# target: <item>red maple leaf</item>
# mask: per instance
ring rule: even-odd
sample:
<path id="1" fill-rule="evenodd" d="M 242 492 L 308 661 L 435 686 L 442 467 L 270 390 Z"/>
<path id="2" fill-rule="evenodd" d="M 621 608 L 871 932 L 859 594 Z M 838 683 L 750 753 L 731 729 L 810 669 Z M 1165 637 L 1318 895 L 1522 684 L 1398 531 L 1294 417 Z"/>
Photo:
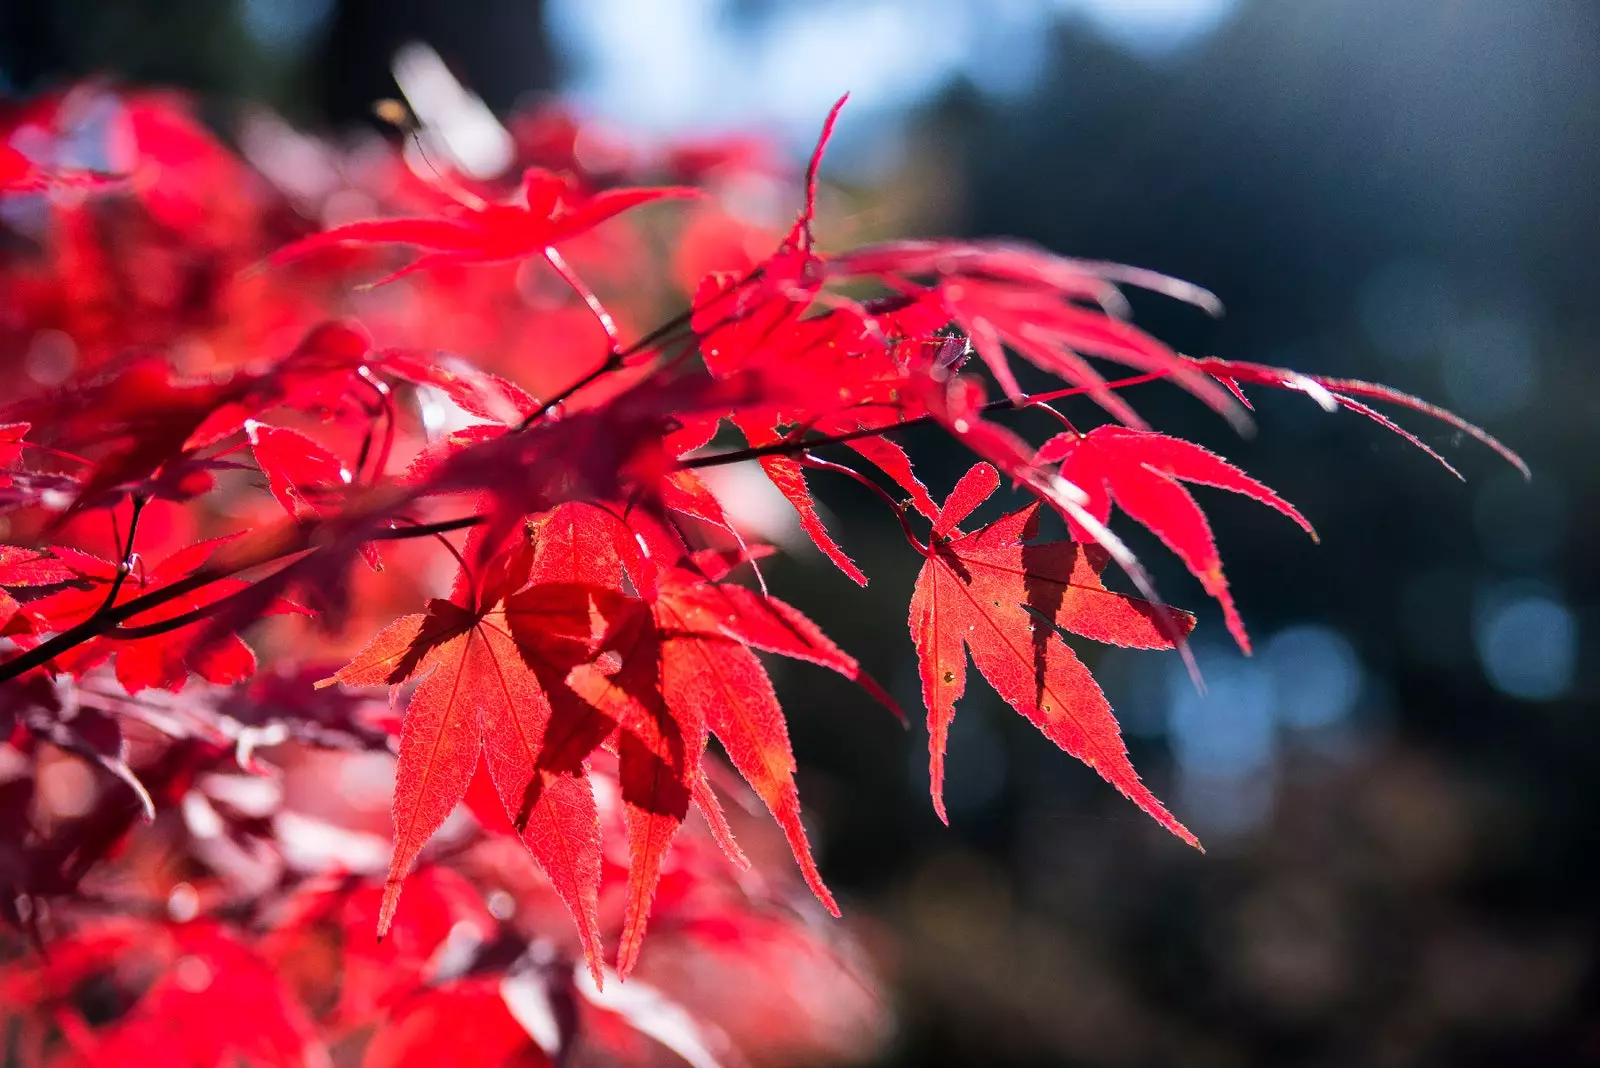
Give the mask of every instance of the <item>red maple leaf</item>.
<path id="1" fill-rule="evenodd" d="M 421 677 L 405 713 L 395 803 L 396 848 L 379 927 L 391 923 L 402 880 L 422 848 L 467 791 L 482 754 L 506 814 L 573 914 L 598 982 L 600 957 L 596 896 L 600 874 L 598 834 L 585 761 L 600 744 L 615 744 L 632 858 L 629 899 L 618 954 L 618 972 L 626 977 L 637 958 L 661 865 L 692 800 L 701 807 L 735 862 L 741 860 L 700 766 L 708 737 L 714 733 L 780 824 L 808 882 L 826 906 L 838 911 L 812 859 L 802 824 L 787 730 L 766 672 L 750 649 L 764 649 L 826 666 L 854 680 L 889 704 L 887 695 L 801 613 L 775 598 L 721 582 L 728 563 L 715 555 L 656 570 L 648 599 L 623 595 L 618 540 L 637 553 L 632 533 L 601 508 L 568 503 L 530 525 L 536 539 L 531 562 L 507 562 L 526 551 L 513 544 L 488 568 L 475 596 L 458 588 L 459 601 L 431 601 L 428 612 L 396 620 L 331 680 L 353 685 L 390 684 Z"/>
<path id="2" fill-rule="evenodd" d="M 382 630 L 354 660 L 328 680 L 354 685 L 394 685 L 420 675 L 403 721 L 394 809 L 396 845 L 377 925 L 381 935 L 392 924 L 403 880 L 428 840 L 465 796 L 482 758 L 505 811 L 572 914 L 597 983 L 602 965 L 597 911 L 600 863 L 598 819 L 583 760 L 615 727 L 574 696 L 563 681 L 568 670 L 592 653 L 591 598 L 620 588 L 620 571 L 610 537 L 592 508 L 574 505 L 556 510 L 538 525 L 541 535 L 537 553 L 519 565 L 498 559 L 499 579 L 474 591 L 460 590 L 462 602 L 434 600 L 425 614 L 404 617 Z M 512 592 L 532 576 L 546 581 L 521 592 Z M 527 638 L 519 649 L 516 634 Z"/>
<path id="3" fill-rule="evenodd" d="M 331 488 L 348 486 L 353 480 L 353 474 L 340 459 L 319 443 L 298 431 L 261 424 L 252 420 L 245 423 L 245 430 L 257 463 L 268 479 L 270 492 L 292 518 L 314 517 L 321 512 L 316 500 L 324 496 Z"/>
<path id="4" fill-rule="evenodd" d="M 203 920 L 190 923 L 159 923 L 122 917 L 92 923 L 72 936 L 58 941 L 39 970 L 14 972 L 0 988 L 7 1007 L 31 1003 L 43 1007 L 74 1040 L 52 1063 L 83 1065 L 147 1062 L 200 1067 L 231 1063 L 287 1067 L 328 1063 L 328 1053 L 306 1013 L 265 959 L 218 922 Z M 120 1011 L 108 1021 L 105 1010 L 81 1013 L 72 1003 L 73 991 L 92 983 Z M 240 1026 L 241 1013 L 248 1013 L 250 1026 Z"/>
<path id="5" fill-rule="evenodd" d="M 725 827 L 701 766 L 708 734 L 717 736 L 733 763 L 776 818 L 809 885 L 829 911 L 838 912 L 812 857 L 801 820 L 787 729 L 765 670 L 750 649 L 760 649 L 817 663 L 851 678 L 893 708 L 885 692 L 798 610 L 771 596 L 717 581 L 726 575 L 728 560 L 702 553 L 686 564 L 656 570 L 652 581 L 637 583 L 649 592 L 648 598 L 594 595 L 591 602 L 608 621 L 598 656 L 576 665 L 566 679 L 572 690 L 616 725 L 620 783 L 631 854 L 630 886 L 618 956 L 618 972 L 626 976 L 636 961 L 663 860 L 692 799 L 701 808 L 731 860 L 743 862 Z M 590 556 L 611 559 L 592 527 L 572 545 L 587 543 Z M 536 585 L 518 596 L 532 602 L 542 594 Z M 529 633 L 525 648 L 541 639 Z"/>
<path id="6" fill-rule="evenodd" d="M 551 716 L 551 701 L 538 677 L 517 649 L 504 604 L 479 614 L 448 601 L 434 600 L 425 615 L 404 617 L 383 631 L 333 679 L 350 684 L 397 684 L 414 675 L 421 678 L 407 706 L 402 730 L 394 800 L 395 848 L 378 921 L 380 936 L 391 926 L 404 879 L 427 842 L 464 797 L 483 754 L 509 813 L 521 811 L 526 781 L 537 774 L 539 747 Z M 598 828 L 588 784 L 579 777 L 566 774 L 542 783 L 545 803 L 524 818 L 525 840 L 575 917 L 593 968 L 600 968 L 595 896 L 598 882 Z M 540 815 L 556 822 L 541 825 Z"/>
<path id="7" fill-rule="evenodd" d="M 564 177 L 535 167 L 524 173 L 521 203 L 463 205 L 455 217 L 390 218 L 353 222 L 303 238 L 272 253 L 269 263 L 280 264 L 342 244 L 407 244 L 423 250 L 423 256 L 378 282 L 387 283 L 412 272 L 447 264 L 489 263 L 527 258 L 585 232 L 604 221 L 634 207 L 665 198 L 698 196 L 700 191 L 691 187 L 645 187 L 608 190 L 590 195 L 576 190 Z"/>
<path id="8" fill-rule="evenodd" d="M 75 571 L 43 552 L 18 546 L 0 545 L 0 633 L 9 633 L 8 626 L 21 608 L 19 602 L 6 591 L 5 586 L 13 588 L 56 585 L 73 581 L 79 576 Z M 26 620 L 22 626 L 28 627 Z"/>
<path id="9" fill-rule="evenodd" d="M 22 453 L 24 437 L 31 428 L 28 422 L 0 424 L 0 488 L 11 485 L 11 478 L 5 471 L 14 465 Z"/>
<path id="10" fill-rule="evenodd" d="M 1115 426 L 1102 426 L 1086 434 L 1066 433 L 1054 437 L 1040 449 L 1038 458 L 1041 463 L 1060 463 L 1060 475 L 1088 495 L 1083 507 L 1103 525 L 1108 521 L 1113 500 L 1131 517 L 1154 532 L 1183 562 L 1222 607 L 1229 630 L 1247 654 L 1251 645 L 1223 575 L 1220 556 L 1205 516 L 1180 482 L 1193 482 L 1240 493 L 1278 510 L 1316 538 L 1312 525 L 1294 507 L 1271 490 L 1212 453 L 1191 443 L 1159 434 Z M 1075 538 L 1093 540 L 1078 522 L 1068 519 Z"/>
<path id="11" fill-rule="evenodd" d="M 464 978 L 423 988 L 405 1000 L 373 1034 L 362 1059 L 363 1068 L 411 1068 L 455 1062 L 463 1056 L 463 1035 L 471 1035 L 470 1062 L 483 1068 L 547 1068 L 554 1063 L 511 1010 L 505 988 L 515 981 L 496 975 Z"/>
<path id="12" fill-rule="evenodd" d="M 490 204 L 378 152 L 353 160 L 259 118 L 241 135 L 254 173 L 174 99 L 88 87 L 0 108 L 0 198 L 21 210 L 0 265 L 9 301 L 0 341 L 12 353 L 0 415 L 0 504 L 13 546 L 0 546 L 0 736 L 24 767 L 0 786 L 0 921 L 67 934 L 52 957 L 0 964 L 0 1022 L 20 1063 L 162 1058 L 183 1063 L 414 1063 L 470 1052 L 495 1063 L 712 1061 L 718 1026 L 762 1060 L 825 1060 L 776 1036 L 822 1030 L 836 986 L 875 1001 L 796 919 L 816 910 L 761 862 L 784 845 L 821 905 L 837 912 L 803 826 L 792 740 L 761 654 L 803 659 L 851 679 L 893 710 L 889 696 L 796 607 L 729 576 L 771 550 L 750 543 L 698 469 L 754 459 L 799 514 L 804 531 L 853 580 L 866 579 L 828 529 L 808 476 L 819 468 L 857 479 L 886 503 L 923 560 L 909 614 L 928 717 L 931 794 L 942 819 L 945 749 L 970 659 L 1005 701 L 1183 840 L 1195 841 L 1137 779 L 1108 702 L 1067 636 L 1139 649 L 1180 649 L 1195 620 L 1159 603 L 1135 557 L 1106 526 L 1114 506 L 1157 534 L 1215 596 L 1241 646 L 1246 640 L 1208 524 L 1184 482 L 1248 495 L 1311 529 L 1278 495 L 1202 448 L 1145 430 L 1126 389 L 1166 380 L 1241 424 L 1252 385 L 1290 389 L 1370 418 L 1440 457 L 1377 407 L 1405 406 L 1516 455 L 1458 417 L 1380 385 L 1179 353 L 1128 322 L 1127 285 L 1218 311 L 1209 292 L 1151 273 L 998 241 L 902 240 L 834 253 L 817 248 L 818 171 L 842 101 L 831 110 L 805 173 L 800 212 L 770 255 L 710 197 L 694 224 L 661 235 L 605 221 L 690 188 L 627 185 L 683 172 L 735 189 L 749 164 L 739 146 L 636 153 L 558 113 L 508 123 L 515 165 Z M 348 811 L 356 838 L 296 827 L 289 784 L 278 798 L 253 773 L 335 758 L 323 747 L 398 755 L 390 858 L 340 852 L 382 823 Z M 292 592 L 336 627 L 349 616 L 378 633 L 332 680 L 410 694 L 403 709 L 372 694 L 304 691 L 324 669 L 280 661 L 248 687 L 256 656 L 239 636 Z M 412 246 L 408 289 L 347 304 L 337 272 L 243 271 L 346 246 Z M 896 433 L 919 424 L 981 458 L 939 507 Z M 1123 423 L 1034 445 L 1002 416 L 1078 396 Z M 170 550 L 242 510 L 235 494 L 262 482 L 286 513 L 226 539 Z M 286 219 L 368 201 L 379 215 L 268 251 Z M 73 759 L 117 780 L 74 817 L 44 769 Z M 412 537 L 391 559 L 457 566 L 448 598 L 422 566 L 355 583 L 355 559 Z M 403 881 L 460 803 L 480 821 L 419 877 L 398 914 Z M 1004 475 L 1033 503 L 968 534 L 960 529 Z M 646 269 L 661 254 L 692 306 L 623 344 L 670 297 Z M 133 901 L 175 921 L 98 925 L 95 911 Z M 44 913 L 41 898 L 73 895 L 81 883 L 116 893 Z M 1108 590 L 1101 575 L 1115 559 L 1146 599 Z M 1037 541 L 1042 506 L 1061 513 L 1071 537 Z M 584 306 L 521 268 L 542 256 Z M 1024 394 L 1017 358 L 1065 387 Z M 308 853 L 354 869 L 306 881 Z M 745 447 L 707 453 L 724 423 L 744 434 Z M 872 472 L 822 458 L 833 445 L 851 450 Z M 164 815 L 155 832 L 128 832 L 139 813 Z M 396 602 L 424 606 L 380 629 Z M 562 257 L 604 283 L 604 301 Z M 114 877 L 82 882 L 102 862 Z"/>
<path id="13" fill-rule="evenodd" d="M 1282 368 L 1243 361 L 1206 358 L 1193 361 L 1194 366 L 1211 375 L 1234 393 L 1242 403 L 1248 404 L 1240 387 L 1241 383 L 1263 385 L 1305 393 L 1329 411 L 1342 407 L 1360 414 L 1397 434 L 1427 454 L 1460 479 L 1462 474 L 1433 448 L 1364 401 L 1373 400 L 1392 403 L 1438 420 L 1488 446 L 1519 470 L 1526 479 L 1530 474 L 1528 466 L 1516 452 L 1477 426 L 1449 411 L 1391 387 L 1359 380 L 1313 375 Z"/>
<path id="14" fill-rule="evenodd" d="M 930 734 L 930 775 L 935 807 L 943 820 L 945 813 L 941 796 L 945 743 L 956 700 L 965 692 L 967 653 L 998 694 L 1064 750 L 1079 758 L 1170 831 L 1194 846 L 1199 843 L 1142 784 L 1129 761 L 1112 709 L 1088 670 L 1056 632 L 1058 628 L 1097 640 L 1138 648 L 1170 648 L 1193 627 L 1193 617 L 1106 590 L 1098 577 L 1108 558 L 1094 547 L 1072 542 L 1027 545 L 1036 530 L 1039 507 L 1036 503 L 967 535 L 956 526 L 1000 486 L 995 468 L 980 462 L 961 478 L 934 524 L 933 537 L 911 601 L 910 629 L 917 648 Z"/>

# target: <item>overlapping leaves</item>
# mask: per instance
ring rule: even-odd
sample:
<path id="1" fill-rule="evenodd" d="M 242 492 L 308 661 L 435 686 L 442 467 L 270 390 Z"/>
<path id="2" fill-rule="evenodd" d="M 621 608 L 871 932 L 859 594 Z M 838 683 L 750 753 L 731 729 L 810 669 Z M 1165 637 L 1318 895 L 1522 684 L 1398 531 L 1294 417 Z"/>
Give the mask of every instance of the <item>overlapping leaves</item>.
<path id="1" fill-rule="evenodd" d="M 795 607 L 729 578 L 763 554 L 698 469 L 752 460 L 797 512 L 801 529 L 843 574 L 863 585 L 867 577 L 828 527 L 810 482 L 828 471 L 855 479 L 883 499 L 923 559 L 909 618 L 928 716 L 932 793 L 939 816 L 946 740 L 970 660 L 1007 703 L 1182 839 L 1195 841 L 1135 775 L 1105 696 L 1064 635 L 1136 648 L 1181 650 L 1194 618 L 1165 606 L 1112 526 L 1117 512 L 1153 531 L 1217 601 L 1239 645 L 1249 646 L 1209 525 L 1186 483 L 1255 498 L 1311 532 L 1310 523 L 1276 493 L 1208 451 L 1150 430 L 1125 394 L 1131 385 L 1166 380 L 1241 427 L 1250 409 L 1244 386 L 1284 388 L 1371 419 L 1445 460 L 1374 406 L 1389 403 L 1436 418 L 1521 462 L 1493 437 L 1420 400 L 1373 384 L 1179 353 L 1130 324 L 1119 286 L 1139 286 L 1217 313 L 1211 294 L 1164 276 L 1003 243 L 911 240 L 827 254 L 817 244 L 818 172 L 836 104 L 805 176 L 801 211 L 771 255 L 747 270 L 707 276 L 683 313 L 627 345 L 612 313 L 557 251 L 632 208 L 695 190 L 570 179 L 527 159 L 520 180 L 474 194 L 440 183 L 417 198 L 445 214 L 367 219 L 308 236 L 264 257 L 278 268 L 344 245 L 416 247 L 421 256 L 391 275 L 545 258 L 607 341 L 583 373 L 540 397 L 510 380 L 531 369 L 418 347 L 379 347 L 364 326 L 285 300 L 270 318 L 299 323 L 300 343 L 196 371 L 183 360 L 194 346 L 128 344 L 65 381 L 0 408 L 0 503 L 34 544 L 0 547 L 0 679 L 36 714 L 36 688 L 108 673 L 126 694 L 244 682 L 257 660 L 239 634 L 266 615 L 315 608 L 337 625 L 357 593 L 352 564 L 379 564 L 378 543 L 470 533 L 464 546 L 445 540 L 455 590 L 386 625 L 330 683 L 393 687 L 405 697 L 394 802 L 395 847 L 375 918 L 390 930 L 406 875 L 460 803 L 513 829 L 572 917 L 596 987 L 605 975 L 600 898 L 607 862 L 592 765 L 614 761 L 628 871 L 614 960 L 620 976 L 633 970 L 675 841 L 695 808 L 732 864 L 746 864 L 705 767 L 713 736 L 771 814 L 816 898 L 835 912 L 802 822 L 787 724 L 758 651 L 805 660 L 845 675 L 893 707 L 880 688 Z M 7 125 L 45 138 L 37 153 L 0 143 L 0 196 L 112 187 L 124 169 L 74 166 L 77 125 L 54 103 Z M 273 515 L 147 563 L 137 519 L 153 501 L 211 522 L 192 502 L 240 481 Z M 195 125 L 143 105 L 127 113 L 141 146 L 128 171 L 190 155 L 233 164 Z M 894 431 L 929 424 L 980 458 L 939 507 Z M 1035 445 L 999 420 L 1002 414 L 1083 397 L 1116 422 Z M 960 527 L 1007 478 L 1033 498 L 1027 506 L 969 533 Z M 199 209 L 158 182 L 140 190 L 146 212 L 178 231 Z M 1042 394 L 1023 391 L 1015 359 L 1064 384 Z M 106 520 L 115 554 L 87 552 L 83 523 Z M 1065 519 L 1070 540 L 1039 542 L 1037 524 L 1047 507 Z M 1141 589 L 1137 598 L 1109 590 L 1100 577 L 1113 560 Z M 746 447 L 706 453 L 723 426 L 738 430 Z M 833 444 L 850 449 L 871 472 L 817 455 Z M 45 733 L 55 721 L 38 714 L 15 720 Z M 121 768 L 118 733 L 101 766 Z"/>
<path id="2" fill-rule="evenodd" d="M 570 503 L 548 512 L 491 562 L 482 585 L 459 602 L 435 600 L 424 613 L 399 619 L 330 680 L 356 686 L 418 681 L 408 703 L 401 741 L 395 805 L 396 844 L 379 930 L 391 923 L 403 879 L 425 844 L 465 796 L 482 759 L 505 811 L 573 915 L 598 982 L 601 957 L 595 904 L 600 874 L 600 842 L 585 761 L 602 745 L 616 753 L 631 860 L 630 891 L 616 969 L 625 976 L 635 963 L 666 853 L 692 802 L 699 806 L 736 862 L 742 862 L 701 766 L 708 735 L 715 735 L 780 824 L 810 886 L 827 907 L 838 912 L 812 858 L 802 823 L 787 730 L 766 672 L 751 650 L 762 649 L 814 662 L 863 681 L 859 668 L 798 611 L 772 597 L 718 581 L 726 571 L 717 558 L 685 559 L 652 575 L 647 598 L 625 595 L 616 519 L 600 508 Z"/>

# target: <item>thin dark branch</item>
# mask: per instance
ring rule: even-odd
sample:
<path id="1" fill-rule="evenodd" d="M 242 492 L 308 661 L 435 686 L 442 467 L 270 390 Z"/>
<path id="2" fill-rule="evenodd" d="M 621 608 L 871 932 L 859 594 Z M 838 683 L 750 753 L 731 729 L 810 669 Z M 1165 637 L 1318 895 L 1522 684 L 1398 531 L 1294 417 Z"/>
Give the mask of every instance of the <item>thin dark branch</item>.
<path id="1" fill-rule="evenodd" d="M 127 602 L 107 608 L 0 665 L 0 684 L 46 664 L 59 655 L 85 642 L 108 633 L 130 619 L 194 592 L 224 578 L 304 552 L 310 544 L 315 524 L 306 524 L 296 546 L 264 559 L 249 559 L 227 567 L 205 567 L 184 578 L 145 593 Z M 376 532 L 369 541 L 393 541 L 432 536 L 478 525 L 484 522 L 483 516 L 474 515 Z"/>
<path id="2" fill-rule="evenodd" d="M 120 556 L 118 568 L 104 601 L 90 618 L 91 621 L 107 612 L 115 602 L 135 563 L 136 556 L 134 546 L 140 517 L 147 499 L 141 495 L 134 495 L 131 499 L 131 513 L 125 545 L 118 536 L 118 549 Z M 112 518 L 115 526 L 115 515 L 113 511 Z"/>
<path id="3" fill-rule="evenodd" d="M 425 524 L 417 524 L 413 526 L 392 528 L 374 533 L 369 540 L 374 541 L 387 541 L 406 540 L 419 537 L 430 537 L 436 534 L 443 534 L 480 525 L 486 521 L 482 515 L 471 515 Z"/>
<path id="4" fill-rule="evenodd" d="M 619 351 L 619 355 L 624 358 L 634 355 L 651 347 L 666 337 L 689 324 L 695 315 L 704 310 L 710 304 L 692 304 Z M 710 303 L 714 303 L 759 278 L 763 272 L 762 267 L 755 267 L 731 287 L 715 295 Z"/>
<path id="5" fill-rule="evenodd" d="M 165 634 L 202 621 L 217 614 L 225 607 L 251 593 L 254 587 L 246 586 L 224 597 L 171 618 L 153 623 L 129 626 L 118 626 L 104 632 L 103 636 L 112 640 L 136 640 Z"/>
<path id="6" fill-rule="evenodd" d="M 127 619 L 193 592 L 248 566 L 259 566 L 259 562 L 234 569 L 212 571 L 204 569 L 166 586 L 148 592 L 121 605 L 108 608 L 0 665 L 0 682 L 8 681 L 45 664 L 60 654 L 110 630 Z"/>
<path id="7" fill-rule="evenodd" d="M 620 368 L 622 364 L 622 357 L 618 350 L 613 349 L 604 362 L 562 390 L 551 399 L 543 403 L 533 412 L 528 415 L 515 429 L 521 431 L 528 429 L 575 394 L 604 375 Z"/>

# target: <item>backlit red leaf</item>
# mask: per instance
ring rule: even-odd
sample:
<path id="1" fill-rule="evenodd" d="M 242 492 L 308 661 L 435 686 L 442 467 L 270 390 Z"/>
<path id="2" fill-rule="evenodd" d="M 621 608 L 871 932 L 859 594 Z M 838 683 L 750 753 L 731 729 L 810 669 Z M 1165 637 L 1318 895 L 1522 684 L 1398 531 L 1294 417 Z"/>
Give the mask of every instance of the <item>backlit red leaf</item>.
<path id="1" fill-rule="evenodd" d="M 380 937 L 392 923 L 404 880 L 424 846 L 464 797 L 480 755 L 486 704 L 506 697 L 492 685 L 499 666 L 495 652 L 471 617 L 447 601 L 433 601 L 429 613 L 462 630 L 430 651 L 421 666 L 427 672 L 409 702 L 402 728 L 393 807 L 395 843 L 378 924 Z"/>
<path id="2" fill-rule="evenodd" d="M 424 250 L 424 255 L 382 281 L 391 281 L 414 271 L 445 264 L 484 263 L 525 258 L 579 235 L 617 214 L 658 199 L 699 196 L 699 190 L 686 187 L 641 188 L 609 190 L 590 196 L 574 191 L 561 177 L 531 168 L 524 179 L 525 204 L 489 204 L 474 208 L 462 208 L 454 218 L 396 218 L 352 222 L 299 240 L 274 252 L 269 261 L 278 265 L 343 244 L 367 245 L 404 244 Z"/>
<path id="3" fill-rule="evenodd" d="M 916 586 L 911 605 L 910 628 L 917 648 L 930 734 L 930 776 L 936 811 L 944 818 L 942 791 L 945 744 L 956 701 L 965 691 L 967 653 L 999 695 L 1063 749 L 1084 761 L 1165 827 L 1191 844 L 1199 844 L 1142 784 L 1129 761 L 1108 702 L 1086 668 L 1060 638 L 1051 624 L 1107 634 L 1137 635 L 1137 644 L 1171 647 L 1161 630 L 1147 621 L 1160 609 L 1128 597 L 1106 593 L 1090 571 L 1076 570 L 1059 553 L 1041 558 L 1024 543 L 1036 519 L 1037 505 L 1008 516 L 972 534 L 960 534 L 949 516 L 972 511 L 997 481 L 994 471 L 983 464 L 969 471 L 952 494 Z"/>
<path id="4" fill-rule="evenodd" d="M 1235 607 L 1223 573 L 1220 557 L 1206 517 L 1179 481 L 1195 482 L 1246 495 L 1281 512 L 1315 537 L 1311 523 L 1273 491 L 1201 447 L 1162 435 L 1113 426 L 1103 426 L 1083 435 L 1068 433 L 1055 437 L 1040 450 L 1039 461 L 1060 463 L 1060 475 L 1088 495 L 1084 507 L 1101 523 L 1108 521 L 1113 501 L 1133 519 L 1152 530 L 1181 560 L 1222 607 L 1230 632 L 1247 653 L 1250 647 L 1244 624 Z M 1073 535 L 1083 540 L 1092 536 L 1072 522 Z"/>
<path id="5" fill-rule="evenodd" d="M 290 516 L 300 518 L 317 515 L 321 511 L 315 502 L 330 489 L 350 485 L 353 475 L 335 455 L 315 441 L 298 431 L 247 421 L 245 427 L 256 461 L 267 478 L 271 493 Z"/>

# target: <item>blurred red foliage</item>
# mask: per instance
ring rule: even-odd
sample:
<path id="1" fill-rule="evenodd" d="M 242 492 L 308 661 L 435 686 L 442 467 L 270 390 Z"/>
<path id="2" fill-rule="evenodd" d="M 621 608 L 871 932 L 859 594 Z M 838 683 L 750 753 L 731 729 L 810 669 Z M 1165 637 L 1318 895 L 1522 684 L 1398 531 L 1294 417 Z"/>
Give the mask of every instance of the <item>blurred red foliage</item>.
<path id="1" fill-rule="evenodd" d="M 1194 840 L 1137 780 L 1105 696 L 1054 628 L 1114 643 L 1180 649 L 1194 619 L 1160 604 L 1133 555 L 1107 528 L 1113 503 L 1159 535 L 1222 604 L 1245 645 L 1206 520 L 1178 480 L 1244 492 L 1310 527 L 1274 493 L 1198 447 L 1149 432 L 1122 390 L 1166 379 L 1242 425 L 1248 406 L 1239 384 L 1281 386 L 1394 425 L 1366 399 L 1455 418 L 1382 387 L 1176 353 L 1127 323 L 1118 284 L 1146 287 L 1212 310 L 1209 293 L 1153 274 L 1002 244 L 898 241 L 827 255 L 813 237 L 825 127 L 791 222 L 736 213 L 728 189 L 783 177 L 768 151 L 746 139 L 639 150 L 592 136 L 557 108 L 509 119 L 514 158 L 496 176 L 473 176 L 424 128 L 405 143 L 328 144 L 256 114 L 226 147 L 176 96 L 85 85 L 0 113 L 0 396 L 0 711 L 0 910 L 17 933 L 0 974 L 0 1018 L 20 1064 L 156 1059 L 179 1064 L 430 1064 L 467 1055 L 484 1064 L 810 1063 L 867 1056 L 886 1036 L 889 1016 L 861 950 L 842 927 L 812 923 L 820 904 L 838 914 L 803 828 L 786 723 L 757 650 L 826 666 L 895 705 L 815 624 L 766 589 L 752 532 L 700 472 L 756 461 L 822 551 L 858 583 L 867 579 L 823 524 L 807 474 L 839 473 L 875 491 L 926 561 L 910 618 L 929 708 L 935 789 L 967 655 L 1009 703 L 1185 840 Z M 933 423 L 981 459 L 940 509 L 889 431 Z M 1081 395 L 1127 427 L 1061 434 L 1039 450 L 993 417 Z M 1036 503 L 968 534 L 957 528 L 1005 474 Z M 1024 394 L 1007 352 L 1066 383 L 1052 392 Z M 1034 543 L 1043 508 L 1060 513 L 1076 541 Z M 902 494 L 816 450 L 846 444 Z M 1148 599 L 1106 591 L 1098 575 L 1114 559 Z M 813 895 L 774 858 L 787 845 Z M 1133 372 L 1109 381 L 1092 359 Z M 1004 394 L 988 401 L 980 367 Z"/>

